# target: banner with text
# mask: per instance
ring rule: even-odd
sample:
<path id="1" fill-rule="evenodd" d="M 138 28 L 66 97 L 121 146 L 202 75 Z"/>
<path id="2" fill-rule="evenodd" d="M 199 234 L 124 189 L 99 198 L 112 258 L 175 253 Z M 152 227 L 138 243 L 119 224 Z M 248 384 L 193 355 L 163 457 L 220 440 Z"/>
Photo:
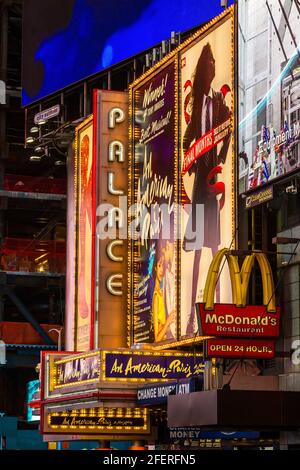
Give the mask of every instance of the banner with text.
<path id="1" fill-rule="evenodd" d="M 265 306 L 255 306 L 251 305 L 244 307 L 237 307 L 231 304 L 215 304 L 213 310 L 205 310 L 205 303 L 198 303 L 196 307 L 203 335 L 218 336 L 253 337 L 278 337 L 280 324 L 280 308 L 276 307 L 276 313 L 268 313 Z"/>
<path id="2" fill-rule="evenodd" d="M 103 351 L 104 375 L 103 379 L 108 380 L 119 380 L 128 381 L 132 380 L 136 382 L 138 378 L 142 381 L 149 380 L 157 381 L 175 379 L 190 378 L 203 373 L 204 364 L 202 354 L 180 353 L 156 353 L 146 352 L 133 354 L 134 352 L 111 352 Z"/>
<path id="3" fill-rule="evenodd" d="M 216 357 L 225 358 L 243 358 L 266 359 L 272 359 L 275 355 L 275 342 L 273 341 L 261 339 L 262 340 L 246 339 L 230 339 L 218 338 L 216 339 L 208 339 L 206 346 L 206 358 L 212 358 Z"/>

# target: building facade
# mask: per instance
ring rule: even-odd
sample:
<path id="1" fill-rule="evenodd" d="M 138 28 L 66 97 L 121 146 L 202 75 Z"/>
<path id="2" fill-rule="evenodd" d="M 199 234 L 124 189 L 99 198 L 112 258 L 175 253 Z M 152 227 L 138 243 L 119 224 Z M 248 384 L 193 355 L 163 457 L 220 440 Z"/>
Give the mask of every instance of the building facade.
<path id="1" fill-rule="evenodd" d="M 26 96 L 25 125 L 27 169 L 39 164 L 39 170 L 25 170 L 33 179 L 41 169 L 53 177 L 46 196 L 36 190 L 33 212 L 41 201 L 47 200 L 47 217 L 41 233 L 51 234 L 39 257 L 40 242 L 30 243 L 36 250 L 23 254 L 28 243 L 23 240 L 20 247 L 28 266 L 18 274 L 25 287 L 37 289 L 36 281 L 46 297 L 61 286 L 63 273 L 49 269 L 60 258 L 58 243 L 67 241 L 66 305 L 53 327 L 59 332 L 64 325 L 64 344 L 52 352 L 46 325 L 19 301 L 20 293 L 3 286 L 3 291 L 48 344 L 41 344 L 41 391 L 31 405 L 41 409 L 40 429 L 45 442 L 100 441 L 99 446 L 114 448 L 120 440 L 124 445 L 153 446 L 157 448 L 233 448 L 247 445 L 253 448 L 296 448 L 299 444 L 297 400 L 299 396 L 299 186 L 300 131 L 298 26 L 300 6 L 296 0 L 241 0 L 216 18 L 184 34 L 172 34 L 171 38 L 155 47 L 109 67 L 36 100 Z M 23 198 L 21 210 L 33 199 L 29 191 L 16 192 L 30 181 L 10 174 L 2 194 L 4 202 Z M 4 242 L 5 283 L 16 282 L 21 260 L 14 254 L 18 268 L 9 269 L 15 248 L 10 235 Z M 67 226 L 65 231 L 64 195 L 53 194 L 57 176 L 67 178 Z M 47 49 L 38 51 L 47 73 Z M 2 324 L 12 320 L 5 305 Z M 16 233 L 22 233 L 21 222 L 17 224 Z M 37 266 L 33 276 L 28 265 Z M 26 227 L 28 238 L 36 238 Z M 6 234 L 12 233 L 8 220 Z M 49 301 L 48 313 L 55 310 Z"/>

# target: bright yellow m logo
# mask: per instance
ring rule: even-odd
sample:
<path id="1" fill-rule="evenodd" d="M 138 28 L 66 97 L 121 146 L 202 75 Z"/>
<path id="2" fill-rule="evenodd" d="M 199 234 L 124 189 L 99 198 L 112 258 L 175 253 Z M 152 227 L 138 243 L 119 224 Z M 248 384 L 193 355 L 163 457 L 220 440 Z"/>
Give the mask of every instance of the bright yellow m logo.
<path id="1" fill-rule="evenodd" d="M 238 307 L 242 307 L 246 305 L 248 288 L 251 272 L 256 258 L 259 265 L 262 277 L 263 293 L 263 304 L 267 306 L 267 312 L 276 312 L 273 277 L 270 264 L 264 253 L 258 252 L 246 256 L 241 268 L 240 270 L 237 256 L 231 255 L 229 249 L 224 248 L 216 253 L 210 266 L 205 284 L 203 300 L 206 310 L 212 310 L 214 305 L 214 296 L 216 285 L 218 280 L 221 263 L 224 257 L 227 261 L 229 269 L 231 281 L 233 303 Z"/>

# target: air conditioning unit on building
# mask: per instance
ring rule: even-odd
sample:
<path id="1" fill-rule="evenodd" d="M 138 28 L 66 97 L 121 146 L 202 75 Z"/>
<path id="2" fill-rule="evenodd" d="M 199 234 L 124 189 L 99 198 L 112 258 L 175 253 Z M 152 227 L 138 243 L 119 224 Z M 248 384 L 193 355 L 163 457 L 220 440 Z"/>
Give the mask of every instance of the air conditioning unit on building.
<path id="1" fill-rule="evenodd" d="M 6 345 L 4 341 L 0 340 L 0 365 L 5 365 L 7 361 L 6 360 Z"/>

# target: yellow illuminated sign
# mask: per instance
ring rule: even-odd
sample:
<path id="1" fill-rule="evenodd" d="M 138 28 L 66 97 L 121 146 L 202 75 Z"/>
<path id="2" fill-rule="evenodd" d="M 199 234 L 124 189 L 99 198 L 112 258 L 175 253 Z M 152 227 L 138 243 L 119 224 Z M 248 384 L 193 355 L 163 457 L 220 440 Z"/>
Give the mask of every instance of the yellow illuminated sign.
<path id="1" fill-rule="evenodd" d="M 218 251 L 210 265 L 204 289 L 203 302 L 205 305 L 205 310 L 212 310 L 214 307 L 214 295 L 219 275 L 220 266 L 224 258 L 226 259 L 229 269 L 231 282 L 233 303 L 238 307 L 242 307 L 246 305 L 247 299 L 247 294 L 251 273 L 256 259 L 261 271 L 263 290 L 263 304 L 266 305 L 268 312 L 276 312 L 274 289 L 274 284 L 272 272 L 270 264 L 265 254 L 258 251 L 246 256 L 240 270 L 238 257 L 231 254 L 229 249 L 224 248 Z"/>
<path id="2" fill-rule="evenodd" d="M 71 433 L 77 432 L 84 433 L 110 433 L 117 432 L 118 434 L 127 433 L 150 433 L 150 424 L 148 408 L 132 408 L 128 407 L 108 408 L 75 409 L 70 411 L 54 412 L 48 414 L 47 419 L 47 423 L 50 429 L 56 432 Z"/>
<path id="3" fill-rule="evenodd" d="M 101 363 L 102 373 L 102 380 L 109 382 L 129 382 L 133 383 L 146 382 L 161 382 L 178 379 L 189 378 L 203 373 L 204 366 L 202 353 L 189 353 L 177 351 L 167 351 L 163 352 L 130 350 L 112 350 L 110 351 L 102 351 L 102 359 Z"/>
<path id="4" fill-rule="evenodd" d="M 166 351 L 140 350 L 121 349 L 99 350 L 90 353 L 78 354 L 67 356 L 65 355 L 50 362 L 49 367 L 50 391 L 58 393 L 73 388 L 84 385 L 94 384 L 103 382 L 127 382 L 134 383 L 157 382 L 187 378 L 193 377 L 203 373 L 204 366 L 202 353 L 196 353 L 170 350 Z"/>
<path id="5" fill-rule="evenodd" d="M 100 351 L 95 352 L 66 356 L 63 359 L 55 360 L 50 364 L 50 390 L 54 390 L 78 385 L 91 383 L 99 380 L 100 376 Z"/>

